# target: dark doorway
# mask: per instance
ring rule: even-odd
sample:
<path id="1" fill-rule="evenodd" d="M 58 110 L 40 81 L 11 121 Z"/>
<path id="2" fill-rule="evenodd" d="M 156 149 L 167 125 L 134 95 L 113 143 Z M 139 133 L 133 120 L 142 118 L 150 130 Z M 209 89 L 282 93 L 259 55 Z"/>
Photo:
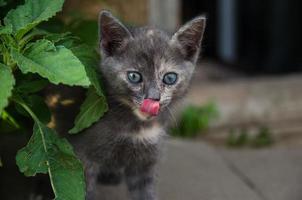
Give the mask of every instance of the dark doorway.
<path id="1" fill-rule="evenodd" d="M 216 27 L 216 1 L 214 0 L 208 0 L 204 1 L 198 0 L 183 0 L 182 3 L 182 22 L 184 23 L 193 18 L 199 15 L 205 15 L 207 18 L 207 26 L 203 44 L 203 52 L 204 56 L 209 57 L 211 58 L 216 57 L 216 32 L 217 34 Z"/>
<path id="2" fill-rule="evenodd" d="M 206 14 L 208 19 L 206 32 L 203 47 L 204 55 L 208 58 L 222 61 L 240 70 L 257 74 L 260 73 L 289 73 L 302 71 L 302 28 L 301 24 L 302 18 L 302 13 L 300 9 L 302 6 L 302 1 L 296 0 L 287 1 L 281 0 L 269 0 L 265 1 L 259 0 L 247 0 L 243 1 L 235 0 L 182 0 L 182 18 L 184 22 L 200 14 Z M 228 59 L 223 53 L 223 51 L 232 56 Z M 230 37 L 230 33 L 234 34 L 233 39 Z M 227 11 L 230 7 L 232 10 Z"/>

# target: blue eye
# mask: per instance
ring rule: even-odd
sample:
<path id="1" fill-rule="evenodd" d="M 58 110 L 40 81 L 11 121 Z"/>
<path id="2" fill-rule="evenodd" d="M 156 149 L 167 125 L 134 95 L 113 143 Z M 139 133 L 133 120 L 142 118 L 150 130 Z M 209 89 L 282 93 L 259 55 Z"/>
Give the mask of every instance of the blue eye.
<path id="1" fill-rule="evenodd" d="M 142 82 L 142 77 L 140 73 L 138 72 L 129 72 L 127 73 L 128 79 L 131 83 L 132 83 L 136 84 Z"/>
<path id="2" fill-rule="evenodd" d="M 164 75 L 163 82 L 168 85 L 172 85 L 176 83 L 177 79 L 177 74 L 173 72 L 168 72 L 170 73 L 167 73 Z"/>

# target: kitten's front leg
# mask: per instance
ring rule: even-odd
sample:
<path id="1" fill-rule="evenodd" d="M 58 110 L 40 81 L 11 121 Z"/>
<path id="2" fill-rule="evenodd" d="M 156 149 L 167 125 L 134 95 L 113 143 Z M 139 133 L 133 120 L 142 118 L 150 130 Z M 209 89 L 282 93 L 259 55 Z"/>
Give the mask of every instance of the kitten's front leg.
<path id="1" fill-rule="evenodd" d="M 85 170 L 86 188 L 86 200 L 95 200 L 96 196 L 96 191 L 97 179 L 99 171 L 99 167 L 95 164 L 91 162 L 89 162 L 89 165 L 85 165 Z"/>
<path id="2" fill-rule="evenodd" d="M 129 168 L 125 170 L 126 182 L 129 192 L 130 192 L 131 200 L 156 200 L 157 198 L 155 193 L 154 182 L 154 170 L 153 166 L 151 167 L 146 168 L 148 169 L 141 168 L 141 169 L 134 167 L 133 168 L 129 167 Z"/>

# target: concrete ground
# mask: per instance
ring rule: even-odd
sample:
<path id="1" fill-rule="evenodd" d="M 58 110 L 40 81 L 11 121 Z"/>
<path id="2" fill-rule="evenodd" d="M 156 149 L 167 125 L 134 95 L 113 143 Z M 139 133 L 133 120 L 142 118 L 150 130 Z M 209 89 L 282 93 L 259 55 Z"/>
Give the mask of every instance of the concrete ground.
<path id="1" fill-rule="evenodd" d="M 217 149 L 202 142 L 187 141 L 181 140 L 171 140 L 167 142 L 164 156 L 159 167 L 158 182 L 159 200 L 302 200 L 302 149 L 288 149 L 282 148 L 274 149 L 252 150 L 237 150 Z M 124 200 L 128 199 L 124 184 L 117 189 L 113 187 L 99 187 L 99 199 L 114 200 Z"/>

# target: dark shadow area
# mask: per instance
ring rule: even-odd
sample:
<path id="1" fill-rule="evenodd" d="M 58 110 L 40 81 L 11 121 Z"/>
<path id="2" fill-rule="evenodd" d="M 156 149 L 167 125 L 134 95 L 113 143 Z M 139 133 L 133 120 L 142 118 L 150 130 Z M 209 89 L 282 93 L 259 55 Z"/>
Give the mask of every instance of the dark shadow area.
<path id="1" fill-rule="evenodd" d="M 302 6 L 302 2 L 297 0 L 290 1 L 276 0 L 263 1 L 259 0 L 236 1 L 232 0 L 223 1 L 217 0 L 205 0 L 201 1 L 195 0 L 182 1 L 182 20 L 185 21 L 199 14 L 206 13 L 208 20 L 208 25 L 203 46 L 205 55 L 208 58 L 222 61 L 237 70 L 242 70 L 246 72 L 256 74 L 267 73 L 276 74 L 297 72 L 302 70 L 302 41 L 301 37 L 302 33 L 301 21 L 302 17 L 300 10 Z"/>

